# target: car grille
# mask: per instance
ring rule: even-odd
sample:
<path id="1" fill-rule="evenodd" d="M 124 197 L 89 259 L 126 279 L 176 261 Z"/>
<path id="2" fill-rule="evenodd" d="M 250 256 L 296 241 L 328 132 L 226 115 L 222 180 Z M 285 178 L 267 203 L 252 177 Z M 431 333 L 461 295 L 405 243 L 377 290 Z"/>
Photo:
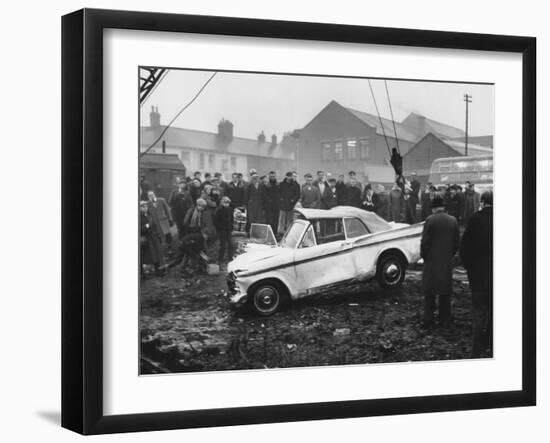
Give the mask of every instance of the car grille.
<path id="1" fill-rule="evenodd" d="M 230 293 L 230 294 L 234 294 L 237 292 L 236 281 L 236 276 L 234 272 L 229 272 L 226 278 L 227 285 Z"/>

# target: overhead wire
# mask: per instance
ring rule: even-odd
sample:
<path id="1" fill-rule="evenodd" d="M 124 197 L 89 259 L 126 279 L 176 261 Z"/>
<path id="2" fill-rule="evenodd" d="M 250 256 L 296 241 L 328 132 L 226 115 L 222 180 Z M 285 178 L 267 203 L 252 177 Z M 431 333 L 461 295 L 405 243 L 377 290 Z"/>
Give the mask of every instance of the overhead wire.
<path id="1" fill-rule="evenodd" d="M 370 79 L 367 79 L 375 107 L 380 123 L 380 124 L 384 138 L 385 141 L 387 146 L 388 152 L 391 157 L 391 149 L 388 142 L 383 123 L 378 107 L 377 102 L 375 97 Z"/>
<path id="2" fill-rule="evenodd" d="M 216 70 L 210 77 L 202 86 L 191 100 L 182 108 L 180 110 L 170 121 L 164 128 L 158 137 L 145 151 L 141 153 L 141 158 L 154 147 L 162 138 L 166 132 L 171 126 L 174 122 L 187 108 L 193 104 L 203 91 L 206 87 L 213 79 L 218 73 Z"/>
<path id="3" fill-rule="evenodd" d="M 384 80 L 387 97 L 391 116 L 394 131 L 396 144 L 396 148 L 398 153 L 401 154 L 400 151 L 399 145 L 396 128 L 395 121 L 392 108 L 391 101 L 387 84 L 387 80 Z"/>

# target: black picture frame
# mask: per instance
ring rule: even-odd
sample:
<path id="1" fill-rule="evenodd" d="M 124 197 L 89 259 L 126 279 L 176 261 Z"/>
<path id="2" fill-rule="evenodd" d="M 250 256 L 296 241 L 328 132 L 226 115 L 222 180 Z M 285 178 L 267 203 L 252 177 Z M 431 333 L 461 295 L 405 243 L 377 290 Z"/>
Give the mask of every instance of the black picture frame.
<path id="1" fill-rule="evenodd" d="M 84 9 L 62 17 L 62 340 L 62 426 L 83 434 L 95 434 L 294 421 L 525 406 L 536 404 L 536 38 L 526 37 L 447 32 L 221 17 Z M 307 40 L 507 52 L 522 54 L 523 75 L 522 120 L 523 199 L 522 214 L 523 225 L 522 236 L 522 389 L 516 391 L 494 392 L 300 404 L 277 405 L 106 416 L 103 411 L 103 323 L 102 276 L 103 254 L 102 198 L 103 156 L 103 31 L 108 28 Z"/>

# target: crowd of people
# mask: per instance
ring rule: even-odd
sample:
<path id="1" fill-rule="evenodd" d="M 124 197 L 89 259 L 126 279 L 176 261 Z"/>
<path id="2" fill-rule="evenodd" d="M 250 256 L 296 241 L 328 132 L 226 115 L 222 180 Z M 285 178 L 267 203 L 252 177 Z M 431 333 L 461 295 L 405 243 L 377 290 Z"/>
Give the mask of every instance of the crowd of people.
<path id="1" fill-rule="evenodd" d="M 141 182 L 141 225 L 142 263 L 152 264 L 159 273 L 164 264 L 163 250 L 170 256 L 188 258 L 196 256 L 217 239 L 219 244 L 217 261 L 221 264 L 226 256 L 231 260 L 234 250 L 230 235 L 234 228 L 234 211 L 246 220 L 244 230 L 248 232 L 252 223 L 269 224 L 275 236 L 280 238 L 293 220 L 295 207 L 326 209 L 342 205 L 351 206 L 374 212 L 389 221 L 404 222 L 411 224 L 424 220 L 430 215 L 434 197 L 442 194 L 447 213 L 457 219 L 459 226 L 463 227 L 479 206 L 479 195 L 470 183 L 464 191 L 460 185 L 449 186 L 444 189 L 436 189 L 431 182 L 422 189 L 414 171 L 408 179 L 397 180 L 388 193 L 382 185 L 364 184 L 357 180 L 356 171 L 349 171 L 346 178 L 343 173 L 335 177 L 320 170 L 314 175 L 305 173 L 303 185 L 299 183 L 296 172 L 288 171 L 283 179 L 279 180 L 274 170 L 261 177 L 256 170 L 250 170 L 248 180 L 244 180 L 242 173 L 233 173 L 231 182 L 225 182 L 220 172 L 214 174 L 197 172 L 191 177 L 178 179 L 176 187 L 167 200 L 158 196 L 143 176 Z M 176 226 L 179 245 L 176 249 L 172 234 L 172 225 Z"/>

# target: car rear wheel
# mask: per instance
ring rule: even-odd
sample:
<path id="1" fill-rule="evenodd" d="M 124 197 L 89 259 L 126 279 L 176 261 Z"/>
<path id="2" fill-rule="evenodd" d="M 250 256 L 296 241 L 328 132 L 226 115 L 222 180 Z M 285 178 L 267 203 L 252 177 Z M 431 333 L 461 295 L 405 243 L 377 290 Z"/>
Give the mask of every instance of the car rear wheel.
<path id="1" fill-rule="evenodd" d="M 401 285 L 405 277 L 406 266 L 402 258 L 394 254 L 388 254 L 388 255 L 381 257 L 378 264 L 377 277 L 379 284 L 384 288 L 389 288 L 396 287 Z"/>
<path id="2" fill-rule="evenodd" d="M 253 288 L 251 300 L 251 306 L 256 313 L 263 316 L 268 316 L 273 314 L 278 311 L 282 304 L 283 300 L 283 292 L 280 286 L 273 282 L 259 283 L 255 288 Z"/>

